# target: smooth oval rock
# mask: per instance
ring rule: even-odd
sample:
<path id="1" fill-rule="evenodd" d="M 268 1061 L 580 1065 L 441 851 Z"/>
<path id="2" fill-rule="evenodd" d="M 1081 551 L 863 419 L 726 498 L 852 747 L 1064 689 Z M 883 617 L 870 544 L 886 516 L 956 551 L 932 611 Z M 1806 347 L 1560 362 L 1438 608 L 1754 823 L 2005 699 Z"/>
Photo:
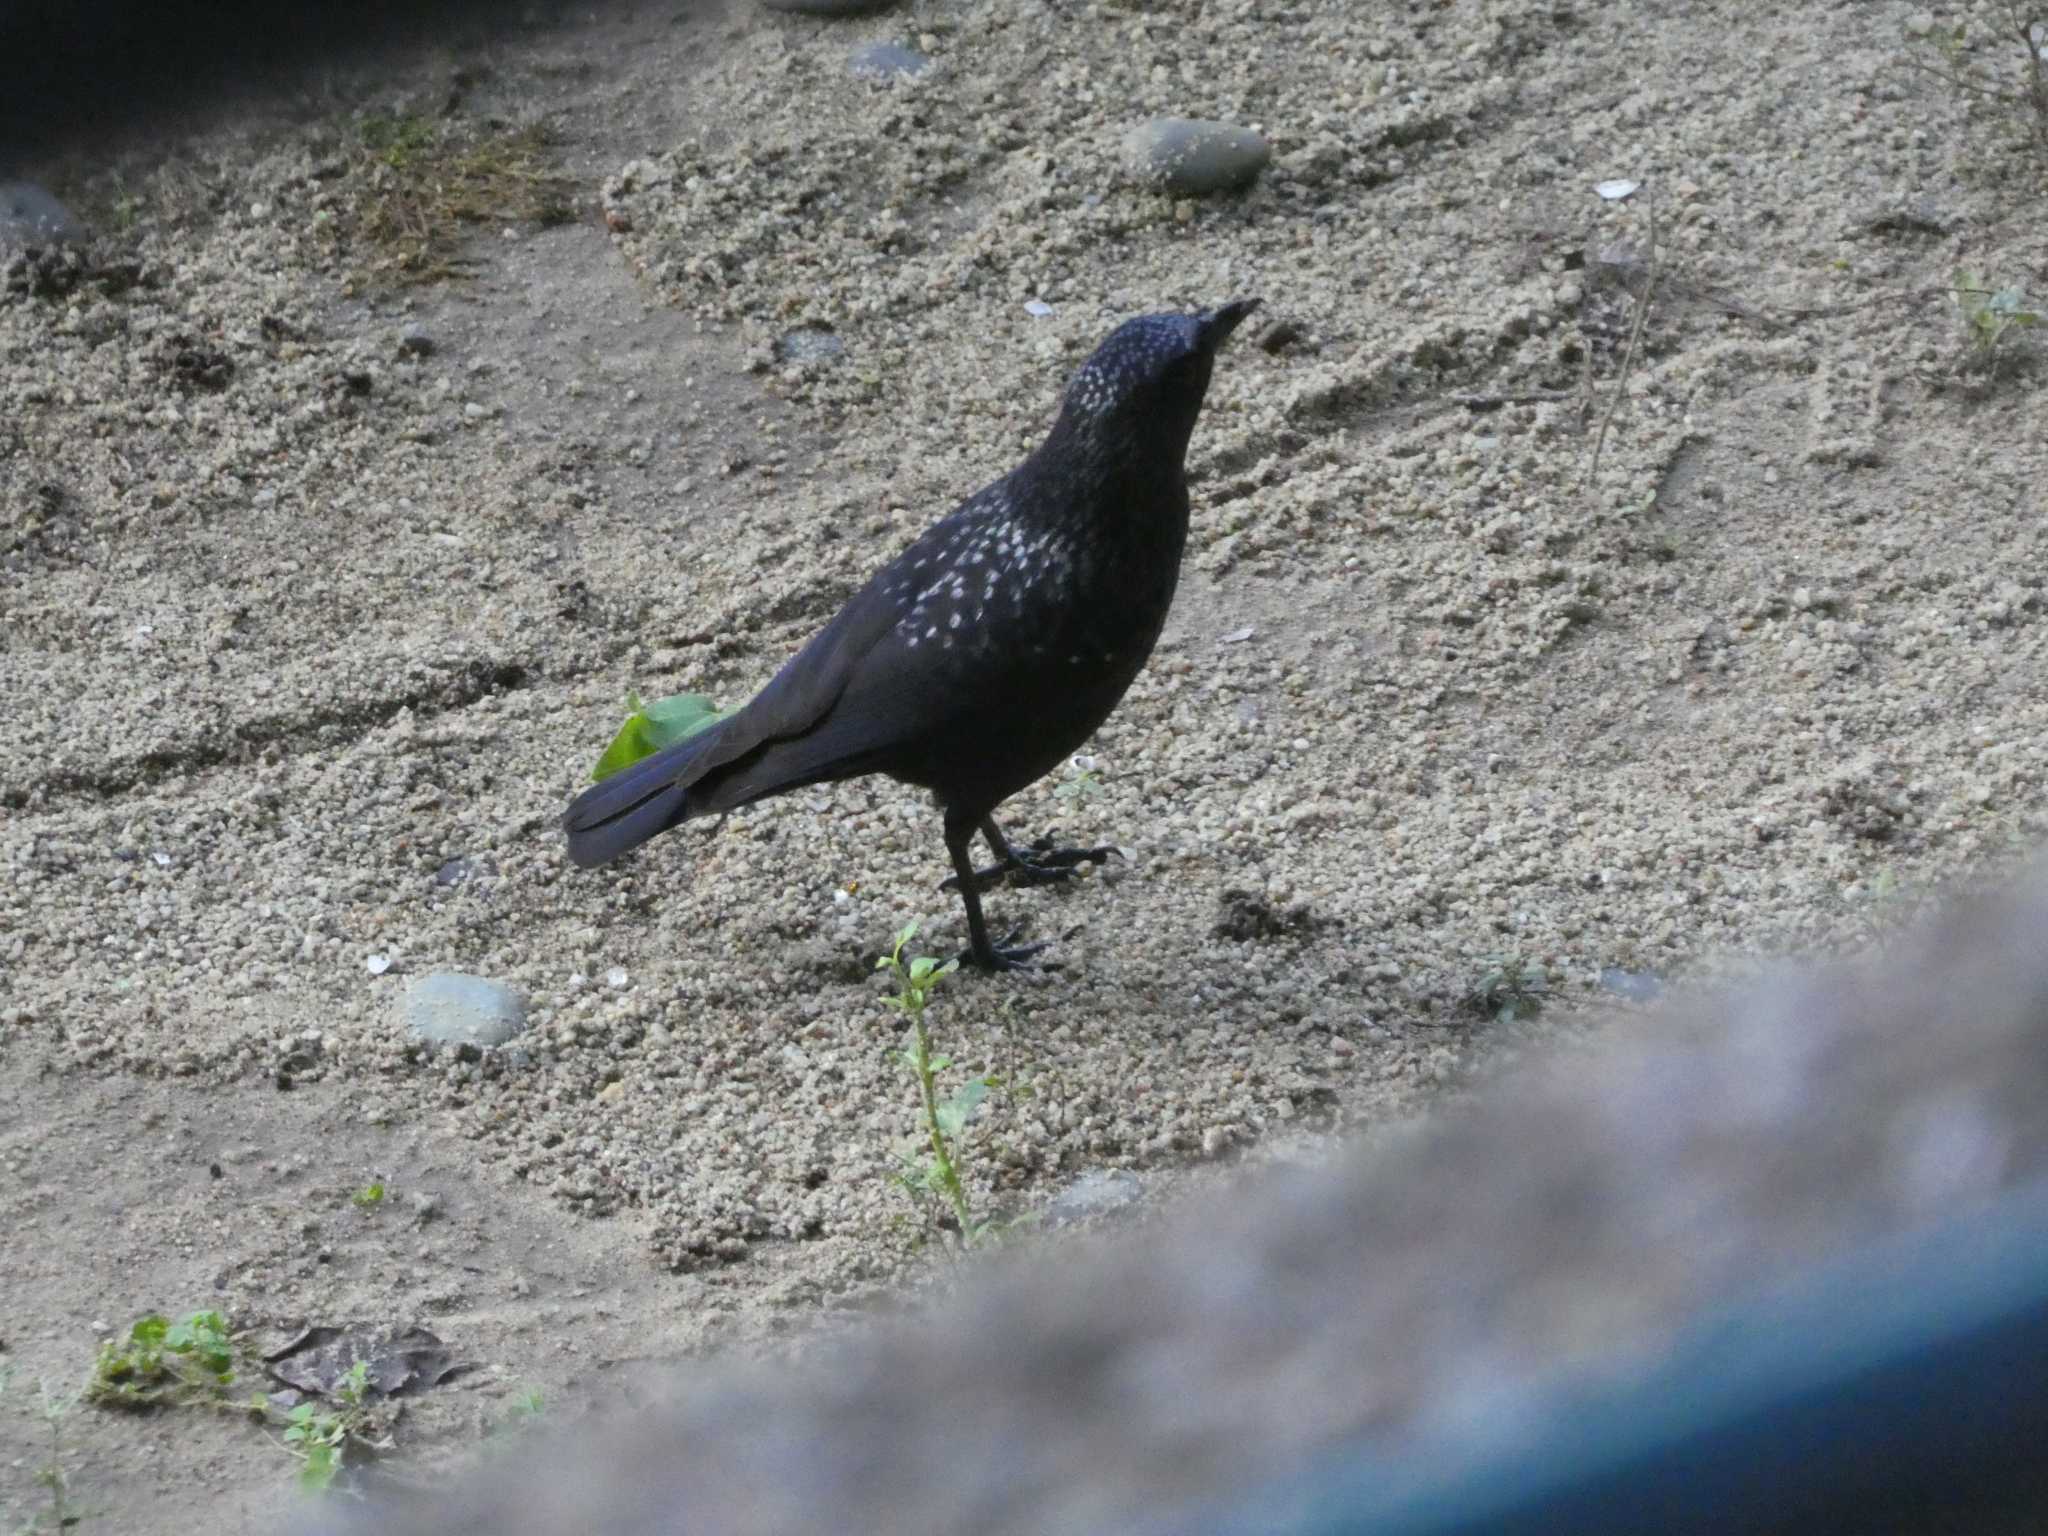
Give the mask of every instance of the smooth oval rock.
<path id="1" fill-rule="evenodd" d="M 852 17 L 876 12 L 894 4 L 896 0 L 759 0 L 764 8 L 771 11 L 825 17 Z"/>
<path id="2" fill-rule="evenodd" d="M 1134 175 L 1173 194 L 1192 197 L 1241 188 L 1252 182 L 1271 159 L 1271 145 L 1258 133 L 1232 124 L 1208 120 L 1157 118 L 1135 127 L 1125 138 L 1126 163 Z"/>
<path id="3" fill-rule="evenodd" d="M 930 63 L 929 59 L 911 49 L 892 43 L 877 43 L 857 50 L 849 57 L 849 68 L 856 77 L 881 80 L 915 77 L 925 72 Z"/>
<path id="4" fill-rule="evenodd" d="M 75 242 L 82 237 L 83 230 L 65 206 L 44 188 L 29 182 L 0 182 L 0 249 L 19 247 L 44 247 Z"/>
<path id="5" fill-rule="evenodd" d="M 486 978 L 460 973 L 436 972 L 421 978 L 408 989 L 403 1006 L 410 1033 L 434 1046 L 498 1047 L 520 1034 L 526 1026 L 525 1001 L 515 989 Z"/>

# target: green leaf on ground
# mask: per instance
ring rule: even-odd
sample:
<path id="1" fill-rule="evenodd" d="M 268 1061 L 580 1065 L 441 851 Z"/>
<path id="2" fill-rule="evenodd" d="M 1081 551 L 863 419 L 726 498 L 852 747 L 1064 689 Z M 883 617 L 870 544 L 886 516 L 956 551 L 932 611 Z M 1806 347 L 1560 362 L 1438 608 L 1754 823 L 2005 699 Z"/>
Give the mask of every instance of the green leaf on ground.
<path id="1" fill-rule="evenodd" d="M 689 694 L 674 695 L 643 704 L 636 695 L 628 693 L 628 704 L 632 712 L 595 765 L 591 778 L 598 782 L 656 752 L 708 729 L 736 711 L 721 710 L 709 696 Z"/>

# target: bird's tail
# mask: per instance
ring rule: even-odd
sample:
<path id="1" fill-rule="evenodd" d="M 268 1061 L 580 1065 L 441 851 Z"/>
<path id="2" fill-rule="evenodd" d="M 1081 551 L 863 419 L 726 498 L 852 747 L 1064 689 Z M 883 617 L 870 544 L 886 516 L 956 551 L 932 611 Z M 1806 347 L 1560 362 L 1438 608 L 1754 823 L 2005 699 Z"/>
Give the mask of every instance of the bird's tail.
<path id="1" fill-rule="evenodd" d="M 566 809 L 563 820 L 571 861 L 584 868 L 605 864 L 690 817 L 689 791 L 704 771 L 720 760 L 711 751 L 726 737 L 725 725 L 699 732 L 614 773 L 579 794 Z"/>

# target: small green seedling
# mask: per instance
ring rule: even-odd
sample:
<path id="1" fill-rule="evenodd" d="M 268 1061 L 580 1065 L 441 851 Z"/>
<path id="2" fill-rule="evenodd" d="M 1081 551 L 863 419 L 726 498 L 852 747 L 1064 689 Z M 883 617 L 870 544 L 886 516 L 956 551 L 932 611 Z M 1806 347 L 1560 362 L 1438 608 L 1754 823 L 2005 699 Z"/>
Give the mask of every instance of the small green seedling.
<path id="1" fill-rule="evenodd" d="M 1476 1012 L 1498 1023 L 1510 1024 L 1522 1019 L 1533 1019 L 1540 1014 L 1549 997 L 1549 978 L 1542 965 L 1532 965 L 1516 956 L 1498 958 L 1488 966 L 1468 994 L 1468 1005 Z"/>
<path id="2" fill-rule="evenodd" d="M 335 1385 L 335 1398 L 330 1406 L 307 1401 L 289 1410 L 283 1436 L 285 1444 L 303 1459 L 300 1486 L 308 1492 L 323 1493 L 329 1490 L 344 1467 L 348 1450 L 352 1443 L 375 1447 L 370 1438 L 370 1419 L 366 1403 L 368 1388 L 368 1363 L 359 1359 Z"/>
<path id="3" fill-rule="evenodd" d="M 220 1395 L 234 1380 L 234 1356 L 226 1320 L 217 1310 L 190 1313 L 174 1325 L 158 1313 L 142 1317 L 132 1325 L 126 1343 L 103 1343 L 86 1394 L 92 1402 L 111 1406 L 150 1407 L 178 1398 Z"/>
<path id="4" fill-rule="evenodd" d="M 355 1192 L 351 1198 L 353 1204 L 362 1208 L 374 1207 L 382 1202 L 386 1194 L 385 1185 L 380 1181 L 371 1183 Z"/>
<path id="5" fill-rule="evenodd" d="M 1992 39 L 2016 46 L 2021 65 L 2016 77 L 2010 68 L 2015 49 L 2008 46 L 1993 59 L 1974 58 L 1965 25 L 1934 26 L 1920 37 L 1927 56 L 1911 60 L 1920 68 L 1939 77 L 1970 101 L 2001 108 L 2039 154 L 2048 155 L 2048 26 L 2026 0 L 2004 0 L 1994 18 Z"/>
<path id="6" fill-rule="evenodd" d="M 956 1139 L 997 1080 L 986 1076 L 971 1079 L 945 1098 L 939 1097 L 937 1076 L 953 1064 L 950 1057 L 933 1053 L 924 1015 L 933 991 L 944 978 L 957 970 L 959 961 L 920 956 L 905 960 L 904 950 L 919 929 L 913 921 L 897 934 L 891 951 L 878 960 L 876 969 L 889 971 L 900 987 L 896 995 L 882 1000 L 909 1018 L 910 1030 L 894 1054 L 917 1082 L 924 1123 L 923 1141 L 930 1151 L 923 1158 L 898 1154 L 902 1169 L 895 1177 L 917 1206 L 933 1196 L 944 1198 L 954 1215 L 964 1246 L 972 1246 L 987 1230 L 989 1225 L 974 1218 L 959 1173 Z"/>
<path id="7" fill-rule="evenodd" d="M 1055 798 L 1070 801 L 1078 805 L 1085 804 L 1103 791 L 1103 778 L 1091 760 L 1075 759 L 1075 773 L 1056 787 L 1053 792 Z"/>
<path id="8" fill-rule="evenodd" d="M 591 778 L 598 782 L 671 745 L 710 728 L 736 711 L 722 710 L 708 696 L 689 694 L 672 695 L 644 704 L 635 693 L 629 692 L 627 698 L 630 714 L 594 767 Z"/>
<path id="9" fill-rule="evenodd" d="M 78 1400 L 76 1396 L 63 1396 L 52 1392 L 47 1381 L 38 1382 L 39 1399 L 34 1414 L 42 1420 L 50 1436 L 48 1458 L 34 1472 L 34 1481 L 48 1493 L 48 1509 L 30 1517 L 26 1523 L 12 1528 L 22 1536 L 43 1532 L 62 1533 L 76 1528 L 83 1518 L 70 1501 L 70 1482 L 64 1466 L 64 1425 Z M 0 1367 L 0 1396 L 4 1396 L 12 1382 L 12 1368 Z"/>
<path id="10" fill-rule="evenodd" d="M 1954 294 L 1961 313 L 1971 352 L 1979 360 L 1988 361 L 1995 356 L 2000 345 L 2012 330 L 2035 327 L 2040 321 L 2039 312 L 2030 306 L 2017 285 L 1994 289 L 1980 274 L 1958 269 L 1954 281 Z"/>

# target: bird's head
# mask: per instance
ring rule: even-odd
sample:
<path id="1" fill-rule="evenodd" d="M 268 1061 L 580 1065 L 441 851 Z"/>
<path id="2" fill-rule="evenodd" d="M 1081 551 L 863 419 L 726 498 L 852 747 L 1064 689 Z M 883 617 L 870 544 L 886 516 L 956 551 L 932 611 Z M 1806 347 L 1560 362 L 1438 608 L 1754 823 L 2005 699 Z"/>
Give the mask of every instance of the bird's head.
<path id="1" fill-rule="evenodd" d="M 1210 380 L 1214 358 L 1223 341 L 1261 302 L 1254 297 L 1193 314 L 1151 314 L 1125 321 L 1099 346 L 1073 377 L 1064 396 L 1060 427 L 1096 441 L 1134 448 L 1144 444 L 1183 454 Z"/>

